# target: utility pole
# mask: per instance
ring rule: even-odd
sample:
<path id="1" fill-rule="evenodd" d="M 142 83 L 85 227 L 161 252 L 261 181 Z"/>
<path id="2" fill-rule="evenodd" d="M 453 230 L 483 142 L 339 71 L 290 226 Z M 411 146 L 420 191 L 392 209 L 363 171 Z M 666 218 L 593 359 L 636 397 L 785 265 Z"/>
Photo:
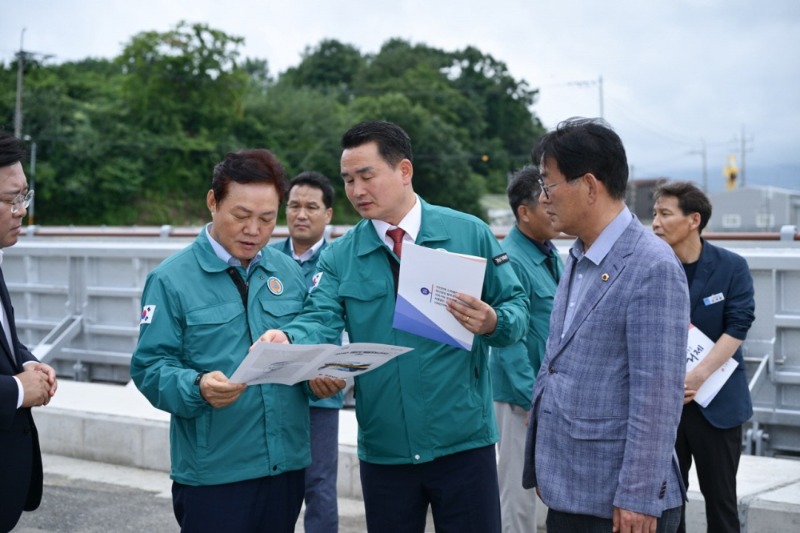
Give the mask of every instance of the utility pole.
<path id="1" fill-rule="evenodd" d="M 35 190 L 36 163 L 37 145 L 36 141 L 29 135 L 24 135 L 23 140 L 31 142 L 29 177 L 29 190 Z M 33 197 L 27 210 L 27 221 L 28 225 L 35 225 L 35 197 Z"/>
<path id="2" fill-rule="evenodd" d="M 694 155 L 701 155 L 702 159 L 702 190 L 708 194 L 707 164 L 707 149 L 705 140 L 701 139 L 701 150 L 692 150 L 687 153 Z"/>
<path id="3" fill-rule="evenodd" d="M 20 48 L 17 54 L 17 61 L 18 65 L 17 74 L 16 99 L 16 103 L 14 119 L 14 135 L 19 139 L 23 138 L 23 80 L 24 76 L 25 62 L 28 57 L 40 56 L 44 60 L 54 56 L 47 54 L 35 52 L 26 52 L 23 47 L 24 35 L 27 28 L 23 28 L 21 32 L 20 43 Z"/>
<path id="4" fill-rule="evenodd" d="M 741 134 L 740 161 L 741 161 L 740 170 L 740 178 L 741 187 L 744 188 L 746 183 L 746 164 L 745 155 L 747 151 L 752 151 L 752 148 L 746 145 L 753 142 L 753 136 L 748 140 L 745 134 L 745 128 L 744 124 L 742 125 Z"/>
<path id="5" fill-rule="evenodd" d="M 26 29 L 24 27 L 21 32 L 20 45 L 20 49 L 18 53 L 18 64 L 16 98 L 15 118 L 14 123 L 14 134 L 16 138 L 21 138 L 22 130 L 22 97 L 23 83 L 24 61 L 23 40 Z"/>

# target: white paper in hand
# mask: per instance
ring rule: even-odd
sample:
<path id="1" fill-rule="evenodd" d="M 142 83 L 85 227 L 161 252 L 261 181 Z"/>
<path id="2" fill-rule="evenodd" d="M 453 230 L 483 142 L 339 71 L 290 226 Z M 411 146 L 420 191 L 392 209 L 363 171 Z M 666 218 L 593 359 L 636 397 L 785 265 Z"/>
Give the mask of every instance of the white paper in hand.
<path id="1" fill-rule="evenodd" d="M 720 367 L 713 373 L 709 377 L 701 386 L 698 390 L 693 400 L 703 407 L 707 407 L 730 377 L 739 364 L 735 359 L 731 358 Z M 695 326 L 690 324 L 689 329 L 687 353 L 687 372 L 692 370 L 704 359 L 714 346 L 714 342 Z"/>
<path id="2" fill-rule="evenodd" d="M 475 334 L 468 330 L 447 310 L 446 303 L 458 292 L 480 298 L 486 267 L 486 258 L 453 253 L 442 250 L 433 249 L 409 243 L 404 243 L 398 283 L 398 290 L 393 327 L 405 331 L 443 343 L 467 350 L 471 350 Z"/>

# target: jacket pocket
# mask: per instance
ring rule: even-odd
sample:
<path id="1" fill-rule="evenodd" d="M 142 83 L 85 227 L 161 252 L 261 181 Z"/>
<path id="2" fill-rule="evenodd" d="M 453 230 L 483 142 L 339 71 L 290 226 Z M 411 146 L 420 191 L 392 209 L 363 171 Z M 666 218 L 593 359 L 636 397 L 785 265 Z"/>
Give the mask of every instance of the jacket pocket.
<path id="1" fill-rule="evenodd" d="M 264 313 L 263 319 L 264 325 L 268 328 L 276 328 L 286 324 L 303 309 L 303 300 L 283 300 L 269 299 L 271 300 L 260 299 L 261 308 Z"/>
<path id="2" fill-rule="evenodd" d="M 228 303 L 219 304 L 192 310 L 186 313 L 186 321 L 187 327 L 198 327 L 225 324 L 231 321 L 237 316 L 243 313 L 241 302 L 226 302 Z"/>
<path id="3" fill-rule="evenodd" d="M 186 329 L 183 335 L 183 354 L 192 367 L 201 370 L 218 369 L 220 362 L 220 355 L 228 352 L 236 346 L 231 345 L 232 334 L 237 331 L 246 332 L 247 328 L 244 318 L 244 310 L 240 301 L 233 301 L 191 310 L 186 313 Z"/>
<path id="4" fill-rule="evenodd" d="M 603 418 L 576 418 L 571 421 L 569 431 L 570 436 L 578 440 L 625 440 L 627 431 L 627 422 L 625 418 L 611 417 L 605 417 Z"/>
<path id="5" fill-rule="evenodd" d="M 346 320 L 350 331 L 362 331 L 366 328 L 374 329 L 376 322 L 389 315 L 381 309 L 388 306 L 393 310 L 394 300 L 387 298 L 389 291 L 387 284 L 384 280 L 365 281 L 342 281 L 339 286 L 339 295 L 343 300 L 346 312 Z"/>

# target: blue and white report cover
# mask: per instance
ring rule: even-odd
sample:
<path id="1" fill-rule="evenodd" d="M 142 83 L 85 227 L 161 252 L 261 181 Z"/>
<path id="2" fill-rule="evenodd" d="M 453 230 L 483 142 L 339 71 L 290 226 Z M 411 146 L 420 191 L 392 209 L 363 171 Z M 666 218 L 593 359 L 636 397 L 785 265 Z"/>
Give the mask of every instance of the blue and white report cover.
<path id="1" fill-rule="evenodd" d="M 474 334 L 462 326 L 447 309 L 446 304 L 448 300 L 453 299 L 458 292 L 480 298 L 486 269 L 486 259 L 481 257 L 452 253 L 445 250 L 429 248 L 404 242 L 399 275 L 397 300 L 392 327 L 443 343 L 471 351 Z"/>

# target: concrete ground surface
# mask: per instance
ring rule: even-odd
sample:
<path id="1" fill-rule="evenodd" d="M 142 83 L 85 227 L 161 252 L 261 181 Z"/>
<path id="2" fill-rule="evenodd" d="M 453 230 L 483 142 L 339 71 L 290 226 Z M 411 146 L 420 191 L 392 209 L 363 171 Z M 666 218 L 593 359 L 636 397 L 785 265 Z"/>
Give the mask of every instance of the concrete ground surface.
<path id="1" fill-rule="evenodd" d="M 60 381 L 58 392 L 49 406 L 33 410 L 44 455 L 45 477 L 44 501 L 40 511 L 25 514 L 16 530 L 21 532 L 178 531 L 171 507 L 171 482 L 168 477 L 169 463 L 168 414 L 153 408 L 134 387 Z M 740 516 L 743 533 L 800 533 L 800 460 L 770 458 L 744 455 L 737 476 Z M 353 409 L 343 409 L 340 413 L 338 489 L 341 533 L 366 532 L 356 447 L 357 424 Z M 689 500 L 687 507 L 687 528 L 690 533 L 706 531 L 704 503 L 693 470 L 690 475 Z M 539 528 L 543 528 L 546 509 L 540 502 L 537 521 Z M 427 531 L 434 531 L 430 516 Z M 300 522 L 297 532 L 304 531 Z"/>
<path id="2" fill-rule="evenodd" d="M 37 511 L 23 514 L 14 533 L 40 533 L 45 532 L 80 533 L 136 532 L 171 533 L 180 531 L 172 510 L 171 495 L 171 481 L 167 473 L 82 460 L 49 454 L 44 454 L 43 459 L 45 474 L 45 484 L 42 504 Z M 340 498 L 338 502 L 340 519 L 339 533 L 362 533 L 367 532 L 362 500 Z M 296 528 L 297 533 L 304 532 L 301 515 Z M 426 532 L 434 532 L 430 516 Z"/>

